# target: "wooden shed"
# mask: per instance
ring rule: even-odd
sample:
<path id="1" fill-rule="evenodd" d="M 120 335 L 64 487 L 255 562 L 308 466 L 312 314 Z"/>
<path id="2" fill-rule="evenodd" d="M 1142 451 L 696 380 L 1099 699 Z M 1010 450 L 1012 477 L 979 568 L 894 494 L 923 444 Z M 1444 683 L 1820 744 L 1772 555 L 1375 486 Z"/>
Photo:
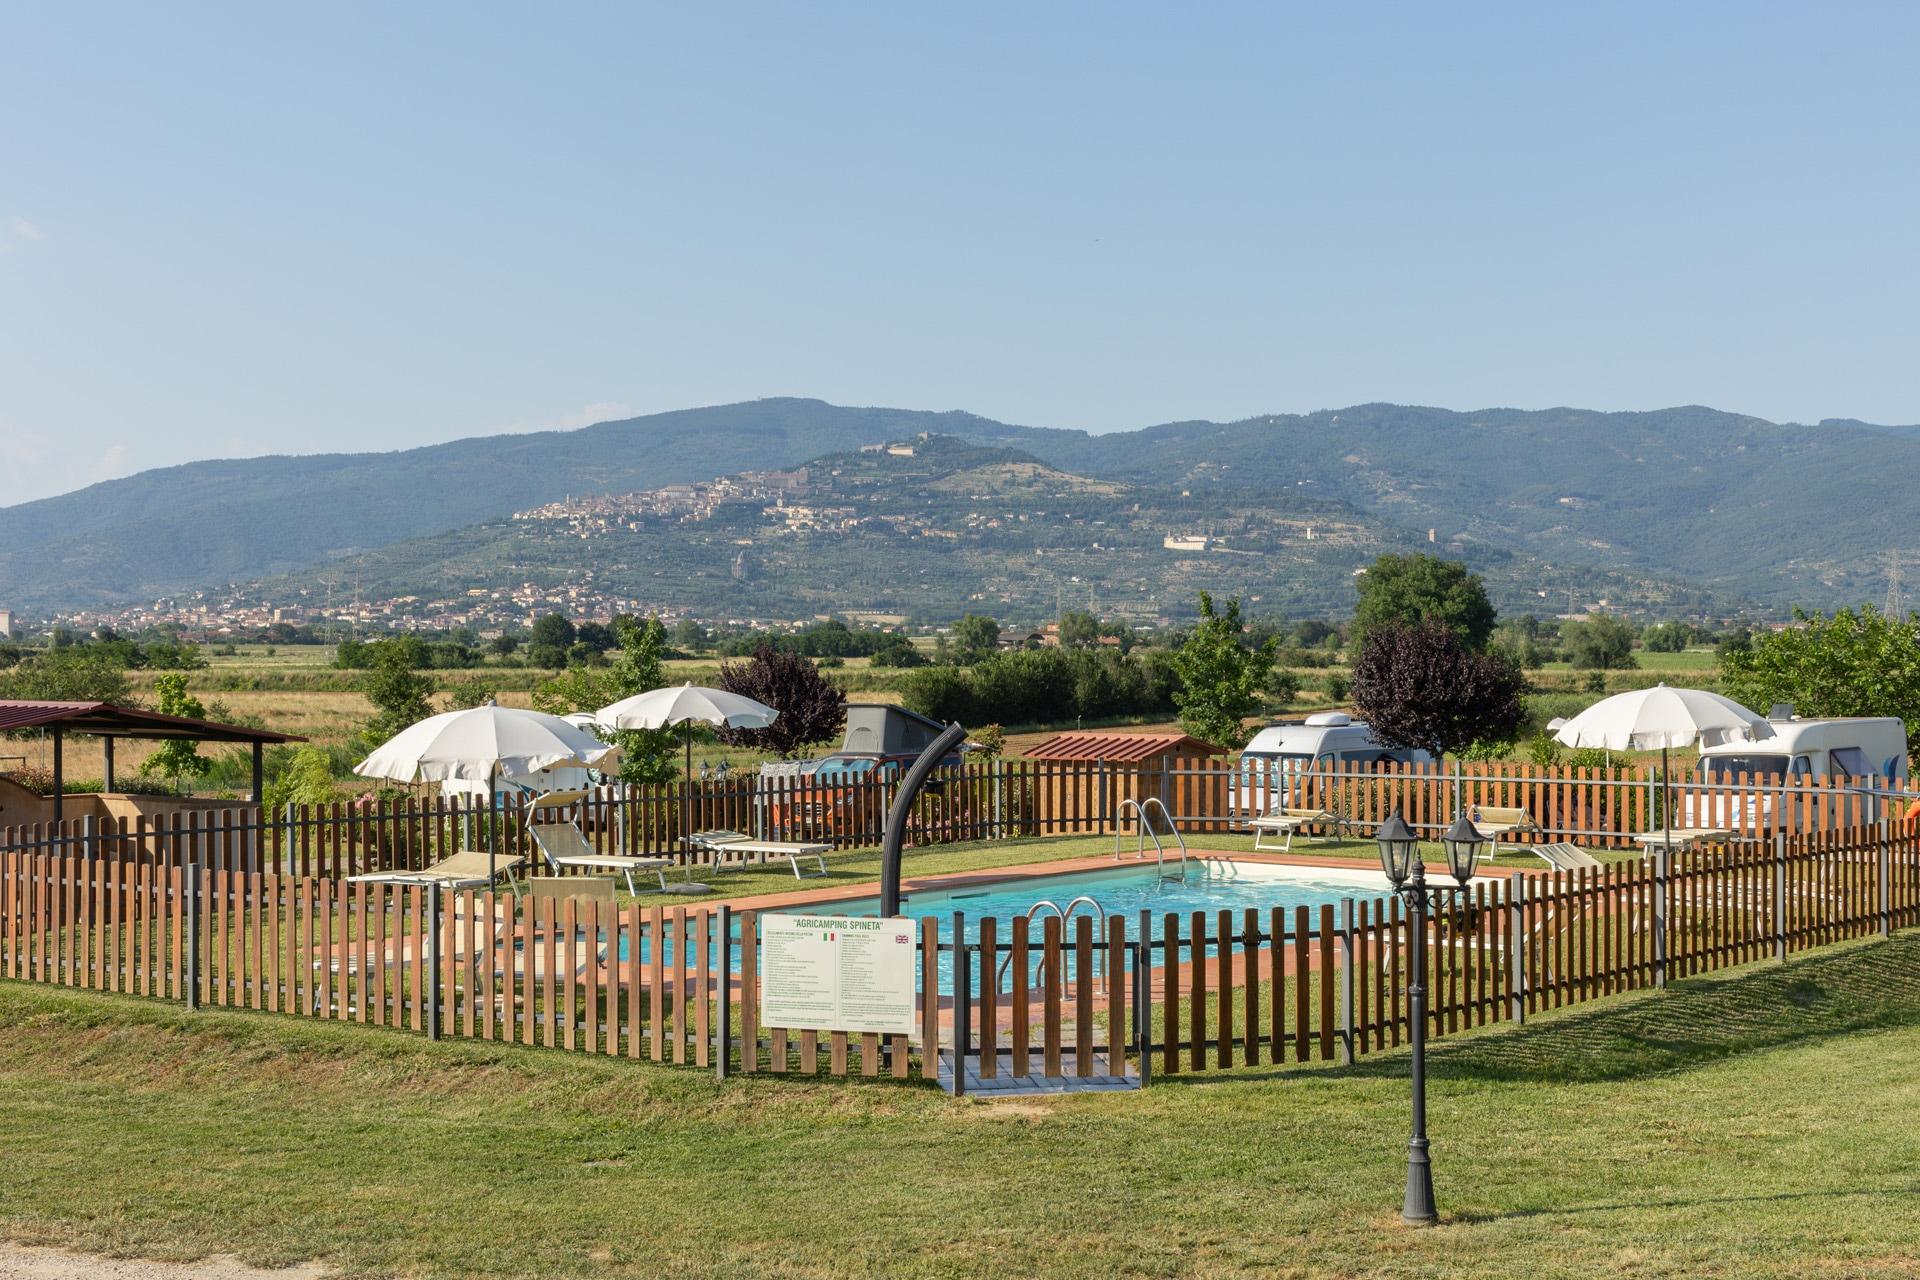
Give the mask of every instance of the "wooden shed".
<path id="1" fill-rule="evenodd" d="M 1158 797 L 1175 819 L 1211 811 L 1200 802 L 1202 789 L 1218 789 L 1222 766 L 1208 759 L 1227 754 L 1223 748 L 1180 732 L 1140 732 L 1094 730 L 1061 732 L 1029 749 L 1024 758 L 1039 765 L 1042 776 L 1053 775 L 1041 795 L 1054 797 L 1053 802 L 1066 811 L 1088 815 L 1103 824 L 1113 822 L 1123 801 Z"/>

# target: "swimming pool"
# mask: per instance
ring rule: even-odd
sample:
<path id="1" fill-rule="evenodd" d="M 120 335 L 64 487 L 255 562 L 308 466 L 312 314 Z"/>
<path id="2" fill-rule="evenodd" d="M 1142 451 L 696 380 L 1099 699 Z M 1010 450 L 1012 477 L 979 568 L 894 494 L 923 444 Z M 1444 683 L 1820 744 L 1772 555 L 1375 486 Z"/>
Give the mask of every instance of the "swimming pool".
<path id="1" fill-rule="evenodd" d="M 1346 868 L 1293 866 L 1213 858 L 1189 860 L 1183 873 L 1171 865 L 1164 871 L 1152 864 L 1128 863 L 1105 869 L 905 893 L 902 914 L 914 918 L 939 916 L 945 932 L 955 912 L 964 913 L 967 941 L 978 941 L 980 919 L 994 917 L 1002 943 L 1009 935 L 1006 925 L 1045 900 L 1064 910 L 1083 896 L 1098 904 L 1098 912 L 1081 903 L 1073 913 L 1127 917 L 1133 934 L 1140 910 L 1151 911 L 1157 929 L 1164 914 L 1206 912 L 1211 919 L 1224 909 L 1239 914 L 1248 909 L 1309 908 L 1316 922 L 1319 906 L 1383 895 L 1389 891 L 1384 875 Z M 824 914 L 878 915 L 879 898 L 866 898 L 810 908 Z M 1038 939 L 1041 920 L 1053 913 L 1044 909 L 1033 916 L 1032 935 Z"/>
<path id="2" fill-rule="evenodd" d="M 1138 936 L 1139 911 L 1151 911 L 1157 935 L 1167 912 L 1181 915 L 1183 934 L 1192 912 L 1206 912 L 1211 926 L 1220 911 L 1231 911 L 1238 926 L 1245 909 L 1260 909 L 1264 929 L 1270 909 L 1284 908 L 1291 928 L 1294 908 L 1307 907 L 1315 929 L 1320 906 L 1374 898 L 1390 892 L 1384 874 L 1356 869 L 1273 864 L 1217 858 L 1188 860 L 1183 869 L 1131 861 L 1106 868 L 918 890 L 903 894 L 902 915 L 915 920 L 932 915 L 940 921 L 942 942 L 951 942 L 953 914 L 963 915 L 965 942 L 978 943 L 982 919 L 993 917 L 1003 956 L 1013 922 L 1046 901 L 1078 917 L 1125 917 L 1129 939 Z M 750 908 L 758 912 L 875 917 L 881 911 L 878 896 L 836 901 Z M 1031 917 L 1031 967 L 1038 972 L 1043 919 L 1054 913 L 1044 908 Z M 952 952 L 942 950 L 939 963 L 941 989 L 951 986 Z M 731 937 L 731 962 L 738 971 L 738 931 Z M 673 964 L 674 947 L 667 944 L 665 963 Z M 1096 909 L 1076 900 L 1084 898 L 1099 905 Z"/>

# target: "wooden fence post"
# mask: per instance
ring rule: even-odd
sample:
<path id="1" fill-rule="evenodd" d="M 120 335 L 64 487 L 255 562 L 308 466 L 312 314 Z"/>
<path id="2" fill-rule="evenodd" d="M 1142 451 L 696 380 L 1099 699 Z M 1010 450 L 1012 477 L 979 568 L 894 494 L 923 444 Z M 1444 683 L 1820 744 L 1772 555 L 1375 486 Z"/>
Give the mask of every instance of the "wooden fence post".
<path id="1" fill-rule="evenodd" d="M 1777 961 L 1785 961 L 1787 952 L 1786 913 L 1786 833 L 1783 829 L 1776 833 L 1774 843 L 1773 878 L 1773 911 L 1774 957 Z"/>
<path id="2" fill-rule="evenodd" d="M 197 1010 L 200 1006 L 201 908 L 202 869 L 200 859 L 196 857 L 184 865 L 183 872 L 183 893 L 185 900 L 185 1005 L 188 1010 Z"/>
<path id="3" fill-rule="evenodd" d="M 715 1078 L 723 1082 L 728 1077 L 732 1035 L 732 927 L 731 908 L 723 902 L 718 909 L 720 979 L 718 987 L 718 1014 L 716 1029 Z M 631 945 L 638 946 L 637 940 Z"/>
<path id="4" fill-rule="evenodd" d="M 1876 844 L 1878 932 L 1883 938 L 1890 936 L 1891 926 L 1890 893 L 1890 875 L 1891 869 L 1889 845 L 1886 826 L 1883 822 L 1877 829 L 1878 833 Z"/>
<path id="5" fill-rule="evenodd" d="M 436 1042 L 442 1038 L 442 884 L 428 884 L 425 977 L 426 1003 L 425 1018 L 427 1038 Z"/>
<path id="6" fill-rule="evenodd" d="M 1653 933 L 1654 967 L 1654 985 L 1656 989 L 1665 989 L 1668 978 L 1668 939 L 1669 929 L 1668 910 L 1670 875 L 1669 851 L 1663 847 L 1654 852 Z"/>
<path id="7" fill-rule="evenodd" d="M 1509 985 L 1509 1015 L 1515 1025 L 1525 1025 L 1527 975 L 1525 965 L 1526 951 L 1524 928 L 1524 898 L 1527 892 L 1527 877 L 1515 871 L 1510 877 L 1507 907 L 1507 928 Z"/>
<path id="8" fill-rule="evenodd" d="M 1355 956 L 1355 908 L 1352 898 L 1344 898 L 1341 903 L 1340 956 L 1340 973 L 1339 1060 L 1342 1065 L 1352 1065 L 1355 1060 L 1355 994 L 1353 977 Z M 1255 964 L 1255 953 L 1248 952 L 1248 967 L 1250 974 Z"/>
<path id="9" fill-rule="evenodd" d="M 1150 1084 L 1152 1051 L 1151 1034 L 1152 997 L 1150 988 L 1152 912 L 1144 907 L 1140 912 L 1140 931 L 1135 956 L 1133 980 L 1135 1035 L 1141 1089 L 1145 1089 Z"/>
<path id="10" fill-rule="evenodd" d="M 950 968 L 952 988 L 953 1034 L 953 1066 L 951 1078 L 951 1095 L 957 1098 L 966 1094 L 965 1061 L 969 1046 L 971 977 L 968 961 L 969 957 L 964 939 L 964 916 L 960 911 L 953 914 L 953 963 Z"/>

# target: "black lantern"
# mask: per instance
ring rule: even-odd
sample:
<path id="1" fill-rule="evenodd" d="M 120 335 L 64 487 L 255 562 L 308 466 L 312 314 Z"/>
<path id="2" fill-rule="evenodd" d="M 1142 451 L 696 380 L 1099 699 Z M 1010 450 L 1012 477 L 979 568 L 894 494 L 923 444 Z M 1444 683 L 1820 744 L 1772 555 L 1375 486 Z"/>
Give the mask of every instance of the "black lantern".
<path id="1" fill-rule="evenodd" d="M 1383 871 L 1396 889 L 1400 888 L 1418 868 L 1418 842 L 1397 810 L 1378 829 L 1376 834 Z"/>
<path id="2" fill-rule="evenodd" d="M 1472 878 L 1481 849 L 1488 842 L 1462 811 L 1441 838 L 1451 874 L 1464 887 Z"/>

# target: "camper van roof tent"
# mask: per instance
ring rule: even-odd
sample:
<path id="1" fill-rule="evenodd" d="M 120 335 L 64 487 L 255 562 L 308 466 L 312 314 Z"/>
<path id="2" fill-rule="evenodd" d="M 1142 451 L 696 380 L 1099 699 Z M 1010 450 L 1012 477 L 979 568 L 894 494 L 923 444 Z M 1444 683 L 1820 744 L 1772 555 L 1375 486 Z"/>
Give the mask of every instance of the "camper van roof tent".
<path id="1" fill-rule="evenodd" d="M 934 720 L 897 706 L 882 704 L 853 704 L 848 706 L 846 728 L 841 749 L 842 753 L 887 756 L 917 756 L 944 731 L 945 726 Z"/>

